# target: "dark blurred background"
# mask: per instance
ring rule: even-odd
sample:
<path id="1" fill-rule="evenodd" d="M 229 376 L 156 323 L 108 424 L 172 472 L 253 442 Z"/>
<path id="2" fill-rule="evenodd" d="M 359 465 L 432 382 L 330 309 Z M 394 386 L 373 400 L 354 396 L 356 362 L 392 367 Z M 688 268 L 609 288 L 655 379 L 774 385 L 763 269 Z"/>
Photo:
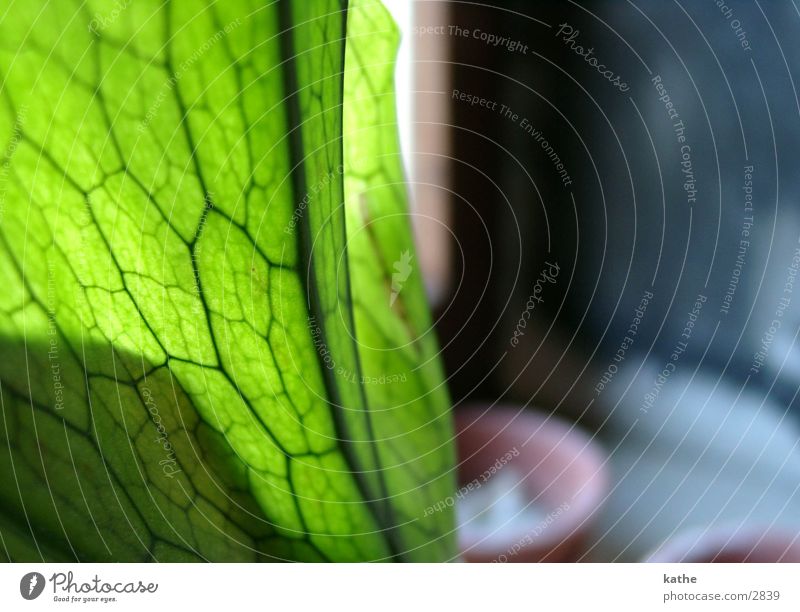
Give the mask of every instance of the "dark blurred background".
<path id="1" fill-rule="evenodd" d="M 465 29 L 469 34 L 425 35 L 448 48 L 448 95 L 453 89 L 496 102 L 495 110 L 445 96 L 449 114 L 451 223 L 455 236 L 451 292 L 442 302 L 440 331 L 455 397 L 535 399 L 540 403 L 584 404 L 624 337 L 643 295 L 654 294 L 625 360 L 668 357 L 676 346 L 698 293 L 707 298 L 679 367 L 692 368 L 698 364 L 734 381 L 747 376 L 782 297 L 800 232 L 797 197 L 800 109 L 793 78 L 800 59 L 792 34 L 800 18 L 791 2 L 728 2 L 730 16 L 715 3 L 646 1 L 436 3 L 436 22 Z M 798 357 L 783 342 L 773 342 L 759 374 L 751 374 L 751 384 L 773 388 L 788 403 L 797 388 L 784 375 Z M 518 348 L 508 343 L 545 262 L 557 262 L 562 272 L 545 290 Z M 577 43 L 630 85 L 627 93 L 612 84 L 574 48 Z M 798 321 L 799 297 L 787 306 L 779 333 L 792 344 Z M 744 166 L 752 166 L 752 213 L 744 209 Z M 519 42 L 525 50 L 487 44 L 483 33 Z M 552 145 L 547 150 L 525 127 L 524 119 Z M 553 151 L 569 174 L 569 185 L 555 168 Z M 688 146 L 691 175 L 684 172 L 682 145 Z M 679 143 L 674 123 L 683 121 L 685 142 Z M 667 93 L 677 116 L 669 117 L 662 94 Z M 516 121 L 501 111 L 504 105 L 519 117 Z M 567 42 L 562 31 L 579 33 Z M 694 196 L 684 187 L 692 177 Z M 417 24 L 426 21 L 423 7 Z M 652 82 L 659 76 L 662 92 Z"/>
<path id="2" fill-rule="evenodd" d="M 578 422 L 607 447 L 614 484 L 592 549 L 599 559 L 635 559 L 677 529 L 735 521 L 795 524 L 800 512 L 800 464 L 797 395 L 800 384 L 800 284 L 794 285 L 800 261 L 800 104 L 796 86 L 800 72 L 800 50 L 796 43 L 800 12 L 792 1 L 504 1 L 502 2 L 418 2 L 415 23 L 417 205 L 448 230 L 421 234 L 422 257 L 439 265 L 432 293 L 454 404 L 470 401 L 518 403 Z"/>

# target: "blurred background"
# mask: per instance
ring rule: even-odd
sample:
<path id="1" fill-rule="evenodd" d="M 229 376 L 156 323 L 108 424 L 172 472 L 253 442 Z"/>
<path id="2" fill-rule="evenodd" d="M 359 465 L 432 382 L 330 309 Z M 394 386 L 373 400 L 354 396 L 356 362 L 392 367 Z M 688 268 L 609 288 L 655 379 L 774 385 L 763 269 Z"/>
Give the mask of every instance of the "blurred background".
<path id="1" fill-rule="evenodd" d="M 405 34 L 397 77 L 401 133 L 411 191 L 420 262 L 432 302 L 454 403 L 522 404 L 575 422 L 605 449 L 611 483 L 582 560 L 637 560 L 676 532 L 722 525 L 776 527 L 800 534 L 800 408 L 800 282 L 795 282 L 800 260 L 800 104 L 796 87 L 800 58 L 796 41 L 800 12 L 792 0 L 704 2 L 650 0 L 458 2 L 421 0 L 387 2 Z"/>

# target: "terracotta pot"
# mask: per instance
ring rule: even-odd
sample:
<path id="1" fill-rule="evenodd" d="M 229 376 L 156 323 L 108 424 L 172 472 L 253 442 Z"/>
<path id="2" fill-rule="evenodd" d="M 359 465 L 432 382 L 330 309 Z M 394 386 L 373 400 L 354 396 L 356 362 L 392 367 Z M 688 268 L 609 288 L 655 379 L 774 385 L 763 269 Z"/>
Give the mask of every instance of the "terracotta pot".
<path id="1" fill-rule="evenodd" d="M 720 527 L 704 530 L 696 529 L 679 535 L 663 544 L 645 560 L 650 562 L 675 563 L 679 562 L 694 563 L 773 563 L 777 562 L 796 563 L 800 562 L 800 533 L 778 528 L 767 529 L 750 526 L 746 527 Z"/>
<path id="2" fill-rule="evenodd" d="M 597 510 L 607 492 L 608 486 L 604 452 L 582 431 L 560 419 L 517 406 L 498 406 L 478 405 L 458 408 L 455 412 L 456 435 L 461 491 L 472 485 L 482 487 L 488 470 L 491 479 L 497 477 L 498 459 L 506 457 L 514 448 L 517 454 L 500 467 L 520 476 L 513 483 L 523 488 L 524 498 L 536 504 L 544 518 L 533 527 L 527 525 L 509 541 L 508 534 L 501 540 L 487 533 L 479 537 L 459 531 L 459 544 L 463 560 L 470 562 L 554 562 L 575 561 L 580 557 L 583 542 Z"/>

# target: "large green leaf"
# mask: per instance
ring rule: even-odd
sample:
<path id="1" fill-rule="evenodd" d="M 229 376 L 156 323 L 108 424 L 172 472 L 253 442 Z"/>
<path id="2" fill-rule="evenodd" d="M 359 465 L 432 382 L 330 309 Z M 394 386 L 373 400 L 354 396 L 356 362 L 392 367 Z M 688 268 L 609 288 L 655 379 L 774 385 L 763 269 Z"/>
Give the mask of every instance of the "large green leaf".
<path id="1" fill-rule="evenodd" d="M 2 406 L 0 469 L 0 551 L 10 560 L 140 561 L 145 560 L 448 560 L 455 554 L 451 513 L 424 510 L 453 491 L 448 401 L 411 241 L 395 128 L 392 74 L 398 33 L 376 0 L 272 2 L 34 2 L 15 0 L 0 15 L 0 142 L 5 143 L 0 177 L 0 399 Z"/>

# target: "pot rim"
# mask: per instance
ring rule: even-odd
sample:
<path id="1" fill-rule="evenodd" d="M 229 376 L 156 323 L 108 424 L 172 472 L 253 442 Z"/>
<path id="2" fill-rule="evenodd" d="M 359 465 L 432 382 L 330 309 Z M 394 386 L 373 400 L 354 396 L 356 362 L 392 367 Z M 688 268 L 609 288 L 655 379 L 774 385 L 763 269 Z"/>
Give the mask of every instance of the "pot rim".
<path id="1" fill-rule="evenodd" d="M 538 548 L 554 548 L 575 538 L 584 532 L 607 496 L 609 479 L 607 464 L 609 458 L 595 440 L 596 435 L 590 435 L 584 432 L 576 425 L 550 414 L 531 409 L 522 405 L 469 403 L 454 409 L 457 436 L 473 428 L 487 430 L 484 443 L 472 449 L 468 457 L 458 456 L 459 471 L 466 461 L 482 451 L 501 436 L 520 437 L 524 439 L 516 445 L 523 446 L 532 440 L 540 443 L 544 441 L 549 448 L 545 456 L 525 474 L 526 479 L 547 460 L 556 460 L 560 472 L 552 477 L 550 483 L 543 491 L 552 486 L 558 486 L 560 476 L 577 463 L 586 476 L 582 485 L 569 493 L 568 510 L 538 534 L 535 540 L 524 545 Z M 494 552 L 499 556 L 509 549 L 508 542 L 493 542 L 491 534 L 478 540 L 466 542 L 460 541 L 462 552 L 472 551 L 482 555 Z M 530 535 L 530 531 L 520 532 L 520 542 Z M 518 433 L 521 426 L 525 427 L 525 434 Z M 517 430 L 511 435 L 508 427 L 513 427 Z M 539 496 L 528 499 L 532 504 Z M 561 482 L 561 486 L 565 488 L 571 485 Z"/>

